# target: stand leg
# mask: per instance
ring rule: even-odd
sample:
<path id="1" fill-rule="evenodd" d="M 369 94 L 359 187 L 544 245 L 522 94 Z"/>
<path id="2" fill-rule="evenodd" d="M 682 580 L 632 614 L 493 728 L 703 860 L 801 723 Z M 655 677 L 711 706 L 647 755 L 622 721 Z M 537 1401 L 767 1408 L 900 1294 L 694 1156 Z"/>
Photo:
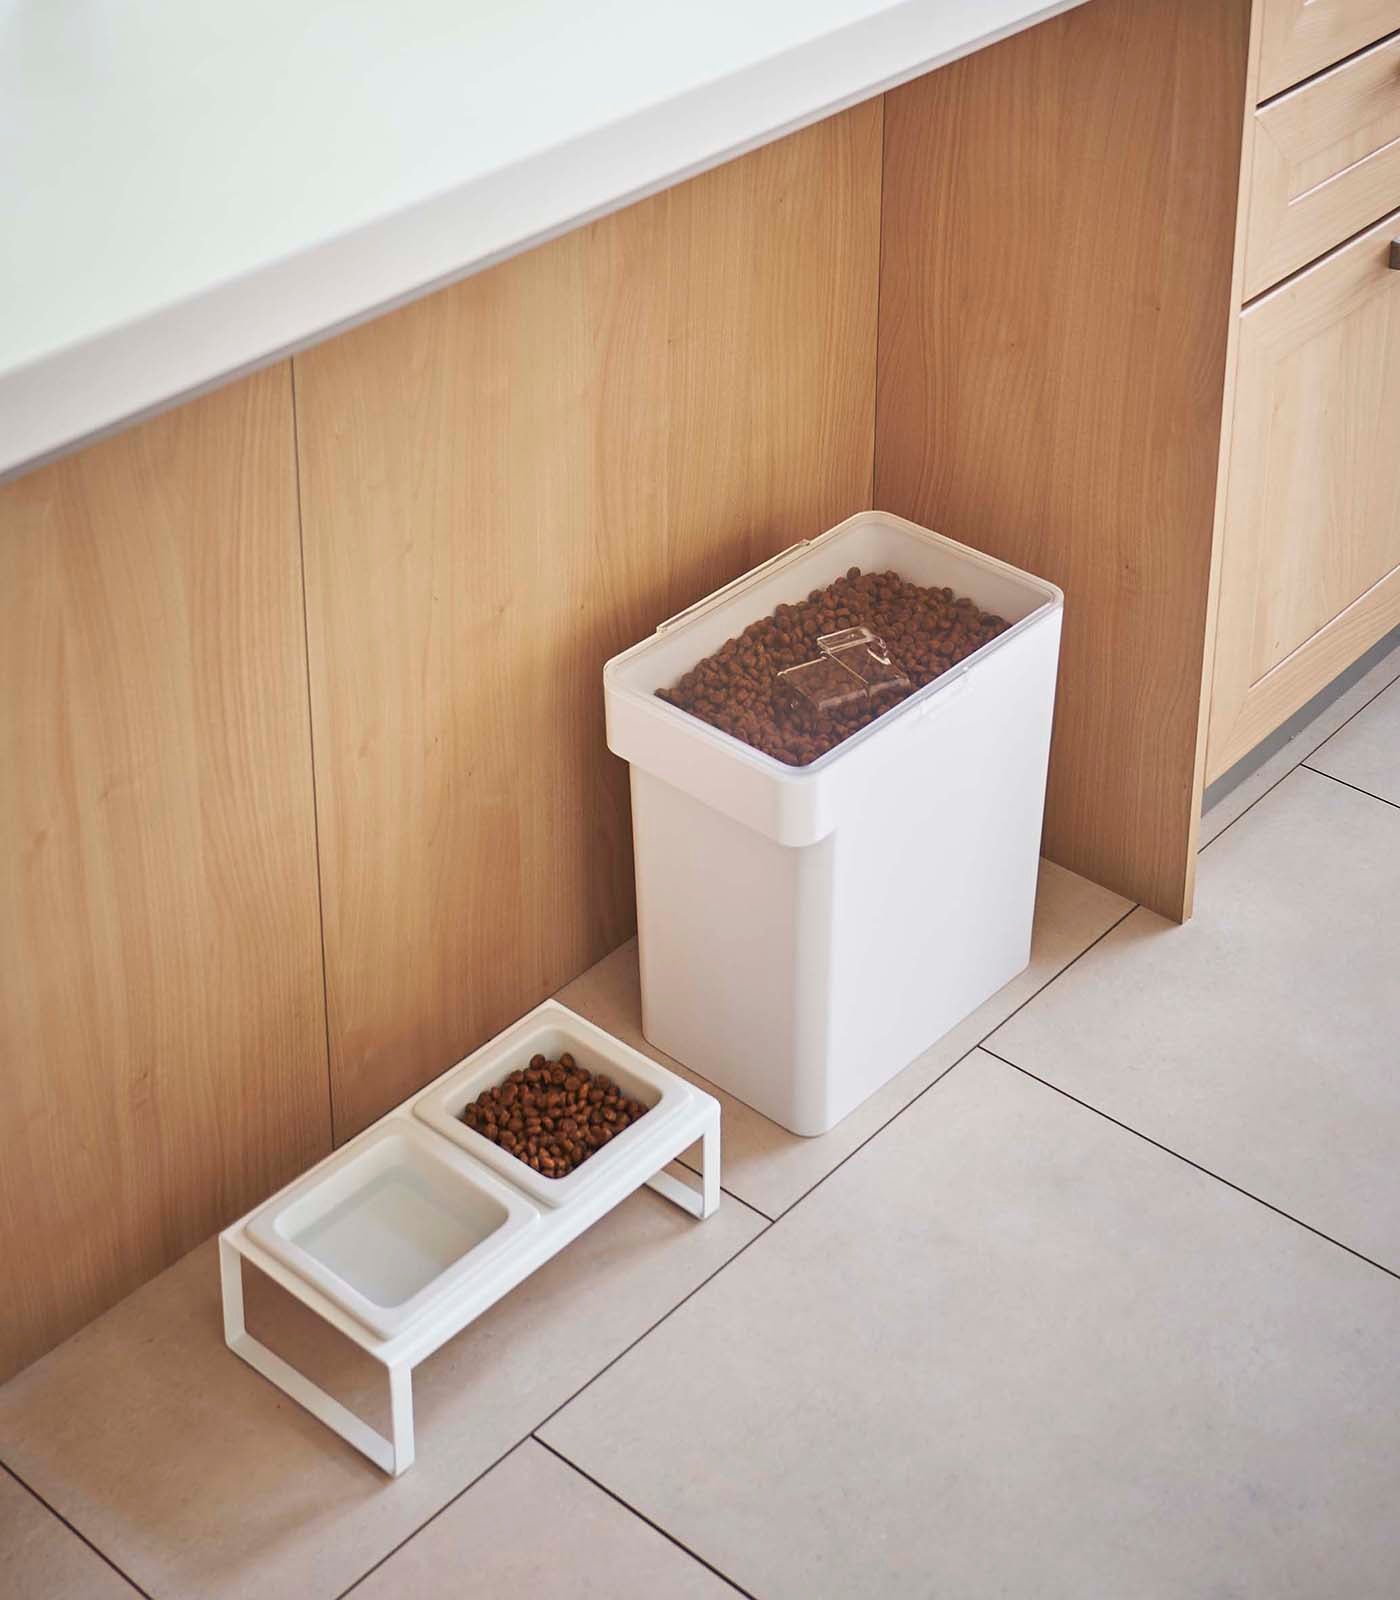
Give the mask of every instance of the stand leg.
<path id="1" fill-rule="evenodd" d="M 398 1476 L 414 1463 L 415 1450 L 411 1368 L 406 1365 L 389 1369 L 393 1463 L 393 1475 Z"/>
<path id="2" fill-rule="evenodd" d="M 225 1239 L 219 1238 L 220 1275 L 225 1339 L 231 1349 L 245 1333 L 241 1256 Z"/>
<path id="3" fill-rule="evenodd" d="M 219 1244 L 225 1339 L 229 1348 L 256 1371 L 391 1476 L 397 1476 L 413 1464 L 415 1451 L 410 1366 L 389 1368 L 392 1439 L 387 1439 L 245 1330 L 242 1285 L 242 1256 L 221 1237 Z"/>
<path id="4" fill-rule="evenodd" d="M 717 1110 L 702 1136 L 702 1175 L 699 1189 L 666 1171 L 659 1172 L 647 1181 L 648 1186 L 699 1219 L 709 1218 L 718 1207 L 720 1196 L 720 1127 L 719 1114 Z"/>
<path id="5" fill-rule="evenodd" d="M 707 1128 L 702 1144 L 702 1218 L 708 1218 L 718 1207 L 720 1196 L 720 1119 L 716 1112 L 711 1127 Z"/>

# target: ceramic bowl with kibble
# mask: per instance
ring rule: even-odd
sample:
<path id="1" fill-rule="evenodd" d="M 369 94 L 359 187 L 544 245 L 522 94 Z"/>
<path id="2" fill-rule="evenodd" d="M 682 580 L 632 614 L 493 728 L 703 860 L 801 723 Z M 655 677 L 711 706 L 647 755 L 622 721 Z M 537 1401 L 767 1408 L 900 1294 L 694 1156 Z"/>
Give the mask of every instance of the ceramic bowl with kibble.
<path id="1" fill-rule="evenodd" d="M 502 1082 L 487 1086 L 463 1109 L 460 1120 L 546 1178 L 561 1181 L 650 1111 L 647 1105 L 628 1096 L 606 1073 L 592 1073 L 568 1051 L 561 1051 L 556 1060 L 536 1052 L 525 1066 L 512 1070 Z"/>
<path id="2" fill-rule="evenodd" d="M 609 1172 L 634 1146 L 681 1115 L 696 1093 L 686 1082 L 559 1003 L 550 1000 L 431 1085 L 413 1103 L 414 1116 L 485 1163 L 522 1190 L 553 1208 L 573 1199 Z M 553 1172 L 538 1157 L 546 1112 L 554 1125 L 549 1143 Z M 529 1123 L 541 1123 L 534 1135 L 536 1162 L 531 1162 Z M 557 1154 L 571 1144 L 575 1152 L 565 1165 Z"/>

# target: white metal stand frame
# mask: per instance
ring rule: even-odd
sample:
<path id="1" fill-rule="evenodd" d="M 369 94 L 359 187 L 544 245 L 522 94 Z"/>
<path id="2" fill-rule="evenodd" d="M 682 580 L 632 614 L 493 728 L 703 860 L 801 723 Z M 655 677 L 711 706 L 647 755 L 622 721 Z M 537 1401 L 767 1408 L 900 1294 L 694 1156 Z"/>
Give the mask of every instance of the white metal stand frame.
<path id="1" fill-rule="evenodd" d="M 261 1205 L 220 1234 L 219 1249 L 225 1339 L 229 1349 L 386 1473 L 396 1477 L 412 1465 L 415 1455 L 412 1370 L 608 1211 L 640 1187 L 648 1186 L 698 1219 L 707 1219 L 718 1207 L 720 1192 L 720 1107 L 713 1098 L 647 1060 L 647 1068 L 667 1079 L 669 1093 L 681 1102 L 648 1137 L 640 1138 L 588 1187 L 555 1209 L 532 1200 L 540 1216 L 477 1277 L 468 1279 L 391 1338 L 382 1339 L 248 1237 L 247 1223 L 266 1207 Z M 252 1335 L 245 1324 L 242 1269 L 245 1259 L 380 1363 L 388 1373 L 391 1425 L 387 1438 Z M 664 1169 L 698 1140 L 703 1146 L 699 1184 L 691 1184 Z M 413 1105 L 437 1088 L 433 1085 L 387 1115 L 361 1138 L 397 1120 L 413 1120 Z M 348 1145 L 321 1165 L 337 1162 L 350 1149 Z M 606 1160 L 608 1147 L 590 1160 Z M 633 1125 L 641 1135 L 646 1121 Z"/>

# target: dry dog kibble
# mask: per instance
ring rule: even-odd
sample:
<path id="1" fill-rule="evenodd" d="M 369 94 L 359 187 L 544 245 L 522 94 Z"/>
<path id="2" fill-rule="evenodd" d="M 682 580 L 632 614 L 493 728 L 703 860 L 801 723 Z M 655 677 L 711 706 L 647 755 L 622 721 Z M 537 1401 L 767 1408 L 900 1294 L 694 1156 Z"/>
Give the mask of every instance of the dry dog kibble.
<path id="1" fill-rule="evenodd" d="M 983 612 L 972 599 L 956 597 L 950 588 L 921 588 L 891 571 L 867 574 L 852 566 L 846 575 L 794 605 L 779 605 L 771 616 L 754 623 L 688 672 L 672 688 L 657 690 L 658 697 L 785 763 L 807 765 L 1009 627 L 1004 619 Z M 866 626 L 883 639 L 893 662 L 904 672 L 912 686 L 834 710 L 821 711 L 779 693 L 776 674 L 818 656 L 817 638 L 856 626 Z"/>
<path id="2" fill-rule="evenodd" d="M 514 1070 L 501 1083 L 484 1091 L 461 1112 L 462 1122 L 548 1178 L 562 1178 L 650 1109 L 627 1095 L 605 1074 L 594 1074 L 579 1066 L 571 1053 L 565 1052 L 555 1061 L 536 1053 L 525 1068 Z"/>

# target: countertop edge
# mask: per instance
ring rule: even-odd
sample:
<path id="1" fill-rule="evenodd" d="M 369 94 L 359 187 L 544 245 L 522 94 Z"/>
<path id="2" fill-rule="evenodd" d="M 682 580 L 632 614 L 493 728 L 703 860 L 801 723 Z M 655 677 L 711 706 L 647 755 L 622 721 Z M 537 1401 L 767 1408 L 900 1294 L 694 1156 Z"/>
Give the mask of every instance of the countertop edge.
<path id="1" fill-rule="evenodd" d="M 956 37 L 928 0 L 910 0 L 903 6 L 776 56 L 500 170 L 139 319 L 0 375 L 0 482 L 411 301 L 1083 3 L 1067 0 L 1014 8 L 1016 14 L 984 32 Z"/>

